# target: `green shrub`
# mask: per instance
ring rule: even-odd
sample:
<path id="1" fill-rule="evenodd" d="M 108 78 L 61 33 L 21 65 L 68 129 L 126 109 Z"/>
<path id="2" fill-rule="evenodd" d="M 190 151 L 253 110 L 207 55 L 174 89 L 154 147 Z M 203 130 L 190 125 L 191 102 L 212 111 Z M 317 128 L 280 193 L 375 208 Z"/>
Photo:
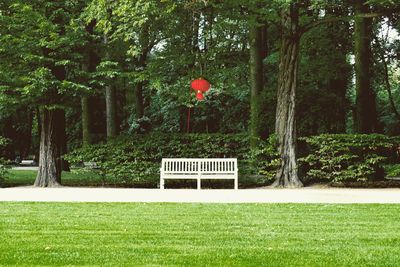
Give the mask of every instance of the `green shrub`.
<path id="1" fill-rule="evenodd" d="M 317 180 L 321 180 L 325 179 L 332 182 L 365 181 L 369 179 L 373 179 L 384 178 L 383 166 L 394 154 L 394 147 L 398 140 L 387 136 L 375 134 L 368 135 L 362 134 L 353 135 L 339 134 L 325 134 L 323 135 L 302 138 L 309 146 L 310 150 L 308 155 L 299 160 L 303 165 L 306 170 L 306 179 Z"/>
<path id="2" fill-rule="evenodd" d="M 7 164 L 6 160 L 1 157 L 1 153 L 0 155 L 0 187 L 3 185 L 5 178 L 8 172 L 7 171 Z M 0 150 L 8 144 L 8 140 L 7 139 L 0 136 Z"/>
<path id="3" fill-rule="evenodd" d="M 159 170 L 162 157 L 163 158 L 238 158 L 240 176 L 242 177 L 254 174 L 262 174 L 264 184 L 268 182 L 268 176 L 265 175 L 271 171 L 271 167 L 264 163 L 277 157 L 271 142 L 260 142 L 259 149 L 250 152 L 249 140 L 246 134 L 169 134 L 151 133 L 153 134 L 124 136 L 104 144 L 93 145 L 73 151 L 65 157 L 72 165 L 82 165 L 83 162 L 90 162 L 95 163 L 102 177 L 104 183 L 131 184 L 149 183 L 156 187 L 159 179 Z"/>
<path id="4" fill-rule="evenodd" d="M 400 177 L 400 164 L 395 164 L 391 165 L 387 165 L 385 166 L 385 170 L 387 174 L 388 177 Z"/>

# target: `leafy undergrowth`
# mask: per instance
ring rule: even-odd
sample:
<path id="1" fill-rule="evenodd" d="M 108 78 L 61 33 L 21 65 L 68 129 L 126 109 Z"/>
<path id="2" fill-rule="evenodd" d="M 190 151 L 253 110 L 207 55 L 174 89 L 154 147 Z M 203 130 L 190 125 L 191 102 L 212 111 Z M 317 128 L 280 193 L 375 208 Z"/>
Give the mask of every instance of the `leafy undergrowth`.
<path id="1" fill-rule="evenodd" d="M 10 265 L 17 266 L 105 265 L 110 266 L 397 266 L 400 261 L 400 205 L 332 205 L 288 204 L 206 204 L 70 203 L 0 203 L 0 263 L 4 266 Z"/>

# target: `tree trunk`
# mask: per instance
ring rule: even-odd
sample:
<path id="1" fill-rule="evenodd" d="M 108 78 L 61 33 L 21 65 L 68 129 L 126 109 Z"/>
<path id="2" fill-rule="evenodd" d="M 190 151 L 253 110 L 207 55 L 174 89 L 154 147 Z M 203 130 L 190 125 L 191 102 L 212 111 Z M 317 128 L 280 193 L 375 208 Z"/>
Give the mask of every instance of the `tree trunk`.
<path id="1" fill-rule="evenodd" d="M 91 73 L 95 72 L 100 59 L 97 54 L 97 46 L 94 35 L 94 29 L 96 25 L 96 20 L 92 20 L 84 27 L 89 36 L 87 42 L 85 46 L 84 52 L 86 56 L 86 59 L 82 67 L 83 72 Z M 84 94 L 81 98 L 81 106 L 82 114 L 81 118 L 82 122 L 82 145 L 86 146 L 91 144 L 91 121 L 89 101 L 89 96 Z M 86 85 L 90 86 L 89 80 L 86 80 Z"/>
<path id="2" fill-rule="evenodd" d="M 382 72 L 383 78 L 387 93 L 388 93 L 388 98 L 390 106 L 397 120 L 400 122 L 400 114 L 396 107 L 396 104 L 392 94 L 392 90 L 389 75 L 389 71 L 388 62 L 386 61 L 384 49 L 379 40 L 380 39 L 375 36 L 375 43 L 378 45 L 379 49 L 379 57 L 381 61 L 383 68 Z"/>
<path id="3" fill-rule="evenodd" d="M 143 82 L 138 82 L 135 86 L 134 94 L 135 98 L 135 104 L 136 118 L 139 119 L 143 117 L 144 115 L 144 106 L 143 87 Z"/>
<path id="4" fill-rule="evenodd" d="M 252 21 L 250 27 L 249 33 L 250 55 L 250 85 L 251 89 L 250 96 L 250 143 L 252 148 L 256 148 L 262 132 L 261 124 L 262 114 L 262 103 L 260 95 L 262 91 L 264 86 L 263 71 L 263 54 L 264 52 L 262 39 L 263 35 L 262 28 L 256 21 Z"/>
<path id="5" fill-rule="evenodd" d="M 88 97 L 87 96 L 83 96 L 81 99 L 82 119 L 82 142 L 83 146 L 87 146 L 91 144 L 90 127 L 90 114 Z"/>
<path id="6" fill-rule="evenodd" d="M 335 23 L 335 27 L 332 25 L 324 25 L 323 31 L 327 32 L 329 44 L 326 48 L 325 56 L 335 54 L 334 63 L 330 68 L 335 75 L 329 75 L 328 83 L 327 86 L 330 93 L 334 94 L 336 101 L 335 100 L 329 108 L 331 110 L 329 114 L 332 117 L 327 120 L 328 123 L 327 128 L 330 133 L 346 133 L 346 119 L 350 106 L 350 104 L 347 98 L 347 93 L 349 85 L 349 81 L 352 75 L 352 71 L 351 66 L 347 59 L 348 52 L 348 48 L 351 44 L 351 38 L 348 38 L 350 33 L 350 23 L 347 21 L 339 24 Z M 331 8 L 327 8 L 326 13 L 327 17 L 330 16 L 342 17 L 346 16 L 347 11 L 339 7 L 332 6 Z"/>
<path id="7" fill-rule="evenodd" d="M 60 158 L 60 153 L 59 148 L 57 145 L 57 120 L 56 111 L 42 108 L 40 112 L 40 124 L 41 128 L 40 139 L 39 170 L 34 184 L 34 186 L 45 187 L 55 187 L 60 186 L 61 178 L 61 165 L 57 163 Z"/>
<path id="8" fill-rule="evenodd" d="M 106 132 L 107 138 L 111 138 L 115 137 L 117 133 L 116 128 L 116 94 L 115 89 L 112 85 L 108 84 L 105 88 L 105 92 L 106 112 Z M 106 51 L 105 55 L 105 59 L 108 60 L 110 59 L 110 56 L 108 52 L 109 47 L 108 46 L 108 39 L 107 35 L 102 36 L 104 37 L 103 41 L 105 46 Z"/>
<path id="9" fill-rule="evenodd" d="M 105 95 L 106 101 L 106 124 L 107 138 L 111 138 L 116 136 L 117 135 L 116 122 L 116 95 L 115 88 L 107 84 L 106 89 L 106 97 Z"/>
<path id="10" fill-rule="evenodd" d="M 368 12 L 368 7 L 364 0 L 357 0 L 355 4 L 355 10 L 354 39 L 354 43 L 356 86 L 356 119 L 354 124 L 355 128 L 355 132 L 362 133 L 371 133 L 377 131 L 377 117 L 375 93 L 372 88 L 370 79 L 371 75 L 370 69 L 371 63 L 371 49 L 372 25 L 372 19 L 370 18 L 360 17 L 361 14 Z"/>
<path id="11" fill-rule="evenodd" d="M 277 172 L 276 179 L 273 186 L 284 187 L 301 187 L 303 184 L 298 177 L 297 162 L 296 129 L 296 122 L 295 103 L 297 84 L 297 75 L 300 37 L 298 23 L 298 9 L 293 3 L 288 10 L 282 11 L 282 23 L 283 29 L 279 69 L 278 92 L 277 99 L 276 122 L 276 133 L 278 140 L 278 148 L 281 158 L 281 165 L 279 171 Z"/>

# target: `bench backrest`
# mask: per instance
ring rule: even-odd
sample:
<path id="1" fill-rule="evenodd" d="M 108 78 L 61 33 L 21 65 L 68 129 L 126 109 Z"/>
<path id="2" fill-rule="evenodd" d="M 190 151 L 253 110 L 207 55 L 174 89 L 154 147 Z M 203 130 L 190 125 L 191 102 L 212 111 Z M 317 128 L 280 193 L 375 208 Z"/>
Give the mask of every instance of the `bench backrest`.
<path id="1" fill-rule="evenodd" d="M 195 158 L 163 158 L 162 161 L 162 165 L 161 169 L 165 172 L 182 173 L 195 173 L 199 172 L 204 173 L 233 173 L 237 171 L 237 158 L 211 158 L 207 159 Z"/>

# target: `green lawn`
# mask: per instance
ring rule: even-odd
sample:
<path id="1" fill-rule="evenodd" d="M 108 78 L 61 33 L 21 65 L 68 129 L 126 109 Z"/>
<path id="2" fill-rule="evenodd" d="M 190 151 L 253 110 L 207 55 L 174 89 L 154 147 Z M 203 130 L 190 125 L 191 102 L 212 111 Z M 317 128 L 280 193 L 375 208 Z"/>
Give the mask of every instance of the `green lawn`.
<path id="1" fill-rule="evenodd" d="M 398 266 L 400 259 L 400 205 L 317 205 L 295 204 L 135 204 L 75 203 L 0 203 L 0 265 L 16 265 L 20 266 L 47 265 L 168 266 L 376 266 Z"/>
<path id="2" fill-rule="evenodd" d="M 99 186 L 102 184 L 100 176 L 94 172 L 82 172 L 78 173 L 78 172 L 73 171 L 71 172 L 62 172 L 62 184 L 66 186 Z M 22 186 L 29 185 L 33 185 L 36 177 L 37 171 L 29 170 L 9 170 L 9 173 L 6 178 L 4 185 L 6 187 Z"/>
<path id="3" fill-rule="evenodd" d="M 156 188 L 158 185 L 159 177 L 151 177 L 137 181 L 133 178 L 131 182 L 126 183 L 122 181 L 112 180 L 102 181 L 101 176 L 95 171 L 85 171 L 73 169 L 71 172 L 62 172 L 62 177 L 61 181 L 63 186 L 99 187 L 103 186 L 110 187 L 126 187 L 130 188 L 134 187 L 139 188 Z M 4 183 L 4 187 L 9 187 L 33 185 L 38 171 L 28 170 L 9 170 L 9 173 L 6 178 Z M 220 180 L 215 181 L 202 180 L 202 188 L 233 188 L 233 181 Z M 240 187 L 245 188 L 261 186 L 265 185 L 265 179 L 246 177 L 240 177 Z M 167 186 L 171 188 L 196 188 L 197 184 L 195 180 L 176 180 L 167 182 Z"/>

